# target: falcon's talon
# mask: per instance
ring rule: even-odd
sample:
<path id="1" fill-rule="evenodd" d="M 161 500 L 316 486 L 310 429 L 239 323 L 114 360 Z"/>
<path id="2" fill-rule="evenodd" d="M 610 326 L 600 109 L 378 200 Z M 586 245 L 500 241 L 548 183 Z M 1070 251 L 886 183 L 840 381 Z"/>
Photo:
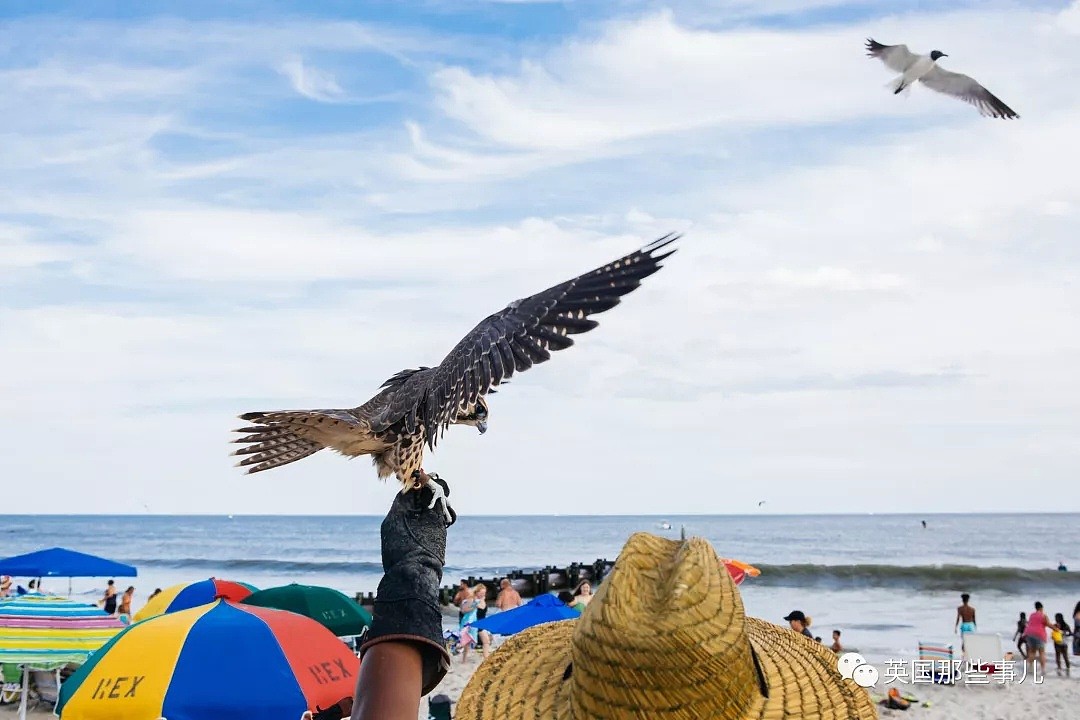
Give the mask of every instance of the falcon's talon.
<path id="1" fill-rule="evenodd" d="M 445 492 L 439 483 L 432 479 L 427 482 L 426 486 L 432 490 L 433 497 L 427 508 L 430 510 L 435 508 L 436 504 L 441 503 L 445 522 L 448 527 L 456 522 L 456 514 L 450 506 Z M 429 475 L 429 477 L 438 477 L 434 476 Z"/>

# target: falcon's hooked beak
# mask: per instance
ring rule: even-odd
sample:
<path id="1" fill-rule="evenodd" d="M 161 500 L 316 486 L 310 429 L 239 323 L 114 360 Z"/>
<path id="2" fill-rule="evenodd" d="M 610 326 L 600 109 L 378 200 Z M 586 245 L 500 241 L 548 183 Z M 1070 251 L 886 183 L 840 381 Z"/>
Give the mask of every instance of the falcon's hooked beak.
<path id="1" fill-rule="evenodd" d="M 487 429 L 487 422 L 484 420 L 478 420 L 476 423 L 476 427 L 480 434 L 484 434 Z"/>

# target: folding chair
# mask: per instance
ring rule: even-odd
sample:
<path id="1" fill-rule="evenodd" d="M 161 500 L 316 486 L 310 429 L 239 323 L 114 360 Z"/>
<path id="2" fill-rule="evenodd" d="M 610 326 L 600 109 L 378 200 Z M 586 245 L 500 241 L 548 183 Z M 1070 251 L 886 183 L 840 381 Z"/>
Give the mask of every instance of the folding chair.
<path id="1" fill-rule="evenodd" d="M 1005 654 L 1000 636 L 990 633 L 966 633 L 964 637 L 964 650 L 965 670 L 967 671 L 994 674 L 1005 663 Z"/>
<path id="2" fill-rule="evenodd" d="M 20 666 L 14 664 L 6 663 L 2 665 L 2 689 L 0 689 L 0 704 L 12 704 L 20 701 L 22 692 L 22 671 Z"/>
<path id="3" fill-rule="evenodd" d="M 954 684 L 957 676 L 957 661 L 951 644 L 933 643 L 918 641 L 918 663 L 921 676 L 936 684 Z"/>

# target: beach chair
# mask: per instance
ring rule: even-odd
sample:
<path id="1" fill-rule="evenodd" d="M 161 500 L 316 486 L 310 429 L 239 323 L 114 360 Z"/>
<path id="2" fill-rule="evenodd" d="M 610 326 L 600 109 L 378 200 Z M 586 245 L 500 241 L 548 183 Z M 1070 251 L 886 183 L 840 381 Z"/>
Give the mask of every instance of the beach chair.
<path id="1" fill-rule="evenodd" d="M 46 707 L 50 709 L 54 709 L 58 701 L 60 684 L 59 669 L 54 670 L 30 670 L 30 681 L 31 691 L 35 699 L 35 707 Z"/>
<path id="2" fill-rule="evenodd" d="M 956 658 L 951 644 L 935 643 L 918 641 L 918 657 L 914 669 L 916 677 L 913 682 L 919 681 L 950 685 L 955 684 L 959 662 Z"/>
<path id="3" fill-rule="evenodd" d="M 2 665 L 2 689 L 0 689 L 0 704 L 12 704 L 20 701 L 22 692 L 22 671 L 19 665 L 6 663 Z"/>
<path id="4" fill-rule="evenodd" d="M 1000 636 L 992 633 L 965 633 L 964 638 L 964 666 L 963 670 L 965 674 L 980 674 L 991 675 L 999 671 L 1005 662 L 1005 654 Z"/>

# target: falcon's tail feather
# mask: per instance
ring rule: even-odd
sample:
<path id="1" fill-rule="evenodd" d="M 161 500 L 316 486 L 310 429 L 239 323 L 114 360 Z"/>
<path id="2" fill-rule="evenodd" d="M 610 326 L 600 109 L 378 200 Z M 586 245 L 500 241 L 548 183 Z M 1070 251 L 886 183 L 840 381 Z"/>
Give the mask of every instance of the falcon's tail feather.
<path id="1" fill-rule="evenodd" d="M 288 464 L 307 457 L 324 448 L 324 444 L 299 436 L 290 424 L 306 425 L 311 423 L 310 412 L 305 411 L 267 413 L 257 412 L 242 414 L 241 419 L 259 424 L 234 430 L 245 435 L 232 441 L 246 445 L 230 454 L 234 456 L 248 456 L 236 463 L 237 467 L 248 467 L 246 473 L 251 474 Z"/>

